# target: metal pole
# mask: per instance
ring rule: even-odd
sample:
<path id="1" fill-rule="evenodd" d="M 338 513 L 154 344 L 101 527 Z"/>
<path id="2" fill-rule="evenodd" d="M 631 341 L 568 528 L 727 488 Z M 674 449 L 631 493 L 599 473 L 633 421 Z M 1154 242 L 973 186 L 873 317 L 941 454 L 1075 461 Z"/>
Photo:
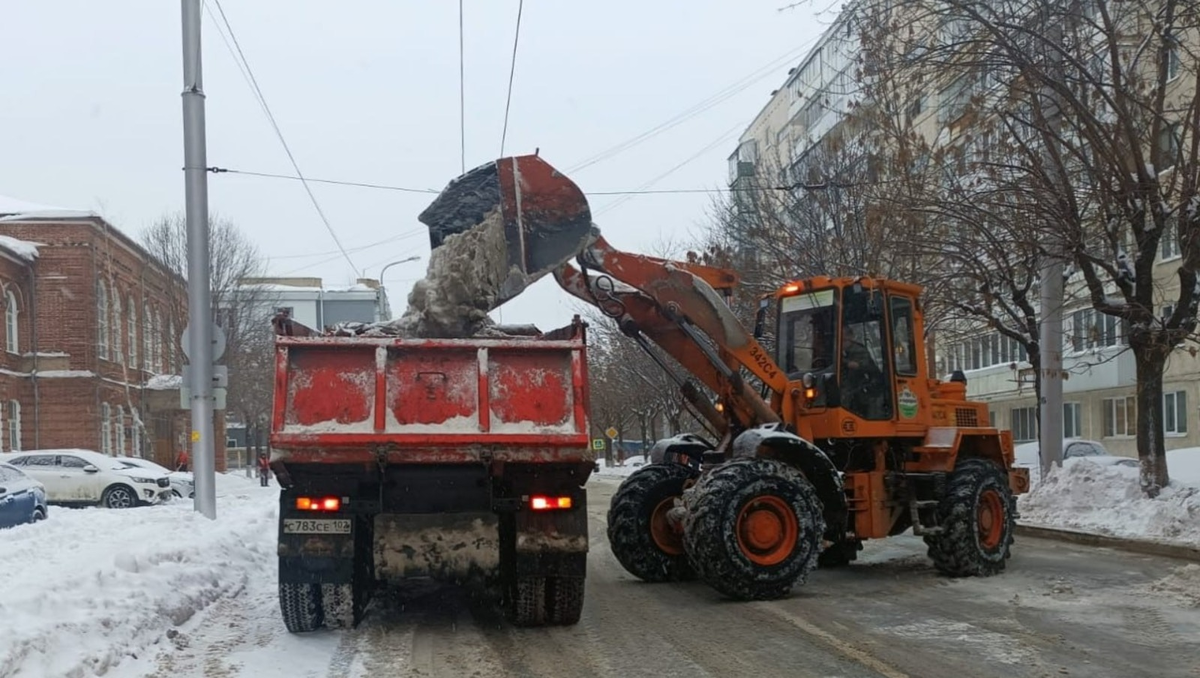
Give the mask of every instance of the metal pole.
<path id="1" fill-rule="evenodd" d="M 1039 434 L 1039 442 L 1042 477 L 1046 476 L 1052 467 L 1062 463 L 1063 421 L 1063 368 L 1062 349 L 1063 343 L 1062 320 L 1062 310 L 1064 294 L 1063 261 L 1056 256 L 1041 272 L 1039 286 L 1041 315 L 1039 331 L 1039 350 L 1041 366 L 1041 404 Z"/>
<path id="2" fill-rule="evenodd" d="M 421 257 L 418 255 L 414 255 L 401 260 L 394 261 L 387 264 L 382 268 L 379 277 L 379 286 L 382 293 L 382 297 L 386 299 L 386 286 L 384 283 L 384 275 L 389 268 L 395 265 L 419 260 Z M 390 315 L 390 299 L 389 304 L 388 315 Z M 384 320 L 381 316 L 378 320 Z M 382 315 L 381 312 L 376 315 Z M 382 304 L 377 304 L 378 306 Z"/>
<path id="3" fill-rule="evenodd" d="M 212 520 L 216 517 L 214 428 L 212 306 L 211 297 L 204 96 L 202 82 L 201 51 L 201 0 L 181 0 L 184 89 L 182 93 L 188 266 L 187 270 L 190 356 L 188 365 L 191 391 L 191 438 L 195 485 L 194 509 Z"/>

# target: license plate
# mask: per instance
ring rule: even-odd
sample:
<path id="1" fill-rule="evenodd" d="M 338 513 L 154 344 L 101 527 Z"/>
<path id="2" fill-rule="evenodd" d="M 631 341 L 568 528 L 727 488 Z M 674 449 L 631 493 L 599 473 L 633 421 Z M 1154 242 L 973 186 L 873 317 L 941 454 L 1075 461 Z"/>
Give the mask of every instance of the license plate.
<path id="1" fill-rule="evenodd" d="M 283 524 L 283 530 L 285 534 L 351 534 L 351 520 L 347 519 L 284 519 Z"/>

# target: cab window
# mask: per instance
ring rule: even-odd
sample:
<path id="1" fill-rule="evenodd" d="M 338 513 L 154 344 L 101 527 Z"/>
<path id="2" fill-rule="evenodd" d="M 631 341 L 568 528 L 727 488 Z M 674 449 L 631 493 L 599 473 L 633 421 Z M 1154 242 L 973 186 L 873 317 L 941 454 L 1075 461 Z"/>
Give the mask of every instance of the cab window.
<path id="1" fill-rule="evenodd" d="M 893 349 L 895 370 L 898 375 L 907 376 L 915 376 L 917 372 L 916 365 L 916 353 L 915 338 L 913 332 L 913 304 L 911 299 L 906 297 L 892 297 L 890 301 L 891 309 Z"/>

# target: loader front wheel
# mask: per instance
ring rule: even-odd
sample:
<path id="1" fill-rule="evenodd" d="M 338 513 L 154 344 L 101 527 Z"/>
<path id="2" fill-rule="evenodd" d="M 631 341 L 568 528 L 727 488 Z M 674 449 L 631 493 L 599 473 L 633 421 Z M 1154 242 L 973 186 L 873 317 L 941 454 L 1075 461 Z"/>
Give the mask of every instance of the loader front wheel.
<path id="1" fill-rule="evenodd" d="M 997 464 L 983 459 L 962 459 L 949 479 L 946 492 L 937 509 L 941 533 L 925 537 L 929 556 L 938 570 L 950 576 L 992 576 L 1004 570 L 1009 555 L 1015 528 L 1015 500 L 1010 489 L 1007 476 Z"/>
<path id="2" fill-rule="evenodd" d="M 779 461 L 764 459 L 740 459 L 728 463 L 705 475 L 685 497 L 687 511 L 684 540 L 687 554 L 694 569 L 710 586 L 728 597 L 743 600 L 768 600 L 784 597 L 796 586 L 803 584 L 810 572 L 817 567 L 825 525 L 821 503 L 812 485 L 798 470 Z"/>
<path id="3" fill-rule="evenodd" d="M 677 464 L 653 464 L 640 469 L 626 479 L 612 498 L 607 520 L 608 524 L 607 534 L 611 549 L 617 559 L 628 572 L 647 582 L 681 581 L 695 577 L 685 552 L 682 535 L 675 531 L 667 520 L 667 513 L 683 493 L 685 486 L 697 474 L 687 467 Z"/>

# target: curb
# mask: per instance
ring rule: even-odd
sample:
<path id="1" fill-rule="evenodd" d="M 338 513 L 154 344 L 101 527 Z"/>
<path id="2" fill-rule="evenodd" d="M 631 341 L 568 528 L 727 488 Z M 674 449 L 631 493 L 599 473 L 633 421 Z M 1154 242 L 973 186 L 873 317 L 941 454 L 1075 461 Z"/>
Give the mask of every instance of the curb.
<path id="1" fill-rule="evenodd" d="M 1200 562 L 1200 548 L 1182 545 L 1116 537 L 1068 529 L 1022 524 L 1016 524 L 1016 535 L 1077 543 L 1091 546 L 1106 547 L 1141 554 L 1167 557 Z"/>

